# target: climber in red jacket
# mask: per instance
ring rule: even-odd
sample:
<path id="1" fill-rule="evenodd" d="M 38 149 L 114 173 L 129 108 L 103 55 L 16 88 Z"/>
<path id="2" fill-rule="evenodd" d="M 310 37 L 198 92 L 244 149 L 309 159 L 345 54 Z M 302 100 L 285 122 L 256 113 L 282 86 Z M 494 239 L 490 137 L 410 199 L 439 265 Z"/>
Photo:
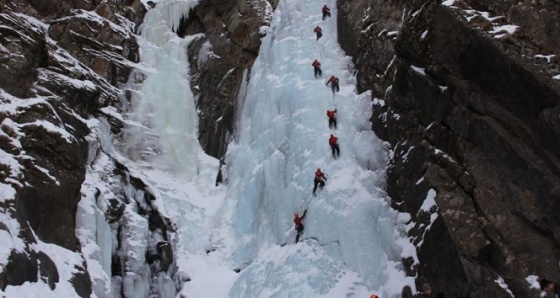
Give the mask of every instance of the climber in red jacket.
<path id="1" fill-rule="evenodd" d="M 330 17 L 331 17 L 330 10 L 326 4 L 325 4 L 322 9 L 323 16 L 322 20 L 324 21 L 327 16 Z"/>
<path id="2" fill-rule="evenodd" d="M 327 87 L 330 83 L 333 94 L 335 93 L 335 89 L 337 93 L 338 92 L 340 91 L 339 84 L 339 80 L 336 76 L 332 75 L 328 80 L 326 83 L 326 85 Z"/>
<path id="3" fill-rule="evenodd" d="M 316 32 L 317 40 L 319 40 L 322 36 L 322 31 L 321 27 L 317 26 L 314 29 L 315 34 Z"/>
<path id="4" fill-rule="evenodd" d="M 303 234 L 304 226 L 302 223 L 302 222 L 306 215 L 307 210 L 306 209 L 300 218 L 298 213 L 295 213 L 294 215 L 294 219 L 295 229 L 297 232 L 297 234 L 295 242 L 296 243 L 298 242 L 301 235 Z"/>
<path id="5" fill-rule="evenodd" d="M 333 158 L 341 157 L 340 156 L 340 151 L 338 143 L 338 138 L 331 134 L 329 140 L 329 144 L 332 150 L 332 154 Z"/>
<path id="6" fill-rule="evenodd" d="M 333 109 L 335 110 L 327 110 L 326 112 L 328 119 L 329 128 L 332 129 L 334 126 L 334 129 L 337 129 L 337 124 L 336 115 L 337 109 Z"/>
<path id="7" fill-rule="evenodd" d="M 315 173 L 314 183 L 313 194 L 315 197 L 318 184 L 322 190 L 322 188 L 323 188 L 327 179 L 327 178 L 320 168 L 317 168 L 317 170 Z"/>
<path id="8" fill-rule="evenodd" d="M 315 59 L 312 64 L 312 65 L 314 69 L 314 77 L 317 78 L 317 75 L 322 76 L 321 64 L 320 63 L 317 59 Z"/>

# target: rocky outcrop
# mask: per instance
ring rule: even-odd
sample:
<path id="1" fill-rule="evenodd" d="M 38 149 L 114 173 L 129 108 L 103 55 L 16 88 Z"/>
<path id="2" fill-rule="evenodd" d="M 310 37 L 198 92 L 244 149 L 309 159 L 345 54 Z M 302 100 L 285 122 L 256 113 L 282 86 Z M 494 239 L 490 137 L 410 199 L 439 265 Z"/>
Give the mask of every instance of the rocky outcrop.
<path id="1" fill-rule="evenodd" d="M 225 152 L 230 138 L 233 132 L 239 92 L 244 84 L 243 79 L 247 80 L 250 69 L 258 53 L 260 45 L 260 27 L 270 25 L 272 11 L 276 4 L 263 0 L 245 0 L 241 1 L 204 1 L 200 3 L 180 26 L 178 32 L 179 36 L 201 34 L 199 38 L 189 46 L 189 57 L 191 65 L 192 85 L 200 111 L 199 116 L 199 140 L 206 153 L 217 158 L 221 158 Z"/>
<path id="2" fill-rule="evenodd" d="M 429 1 L 376 1 L 338 2 L 340 44 L 354 59 L 358 73 L 358 89 L 372 90 L 375 105 L 372 118 L 373 128 L 380 137 L 390 142 L 394 154 L 388 172 L 388 192 L 396 209 L 409 213 L 414 227 L 408 232 L 412 242 L 416 244 L 419 263 L 404 259 L 411 275 L 418 274 L 417 283 L 429 282 L 450 297 L 501 297 L 507 295 L 497 281 L 501 279 L 516 297 L 531 297 L 535 294 L 525 279 L 530 275 L 552 278 L 558 275 L 559 236 L 560 158 L 560 90 L 558 54 L 558 28 L 560 21 L 557 1 L 494 1 L 474 0 L 437 2 Z M 430 198 L 434 199 L 435 205 L 429 204 Z"/>
<path id="3" fill-rule="evenodd" d="M 92 281 L 75 232 L 77 204 L 81 199 L 81 190 L 87 168 L 92 130 L 87 119 L 93 117 L 105 117 L 102 108 L 118 103 L 120 85 L 127 82 L 131 67 L 138 59 L 138 46 L 133 32 L 142 19 L 145 9 L 140 1 L 121 1 L 117 4 L 101 1 L 62 1 L 12 1 L 0 3 L 0 62 L 3 66 L 0 70 L 0 153 L 0 192 L 2 216 L 0 231 L 3 237 L 10 237 L 12 245 L 5 248 L 12 252 L 1 261 L 3 270 L 0 276 L 0 289 L 41 280 L 54 290 L 62 279 L 73 285 L 78 296 L 88 297 L 93 293 Z M 161 218 L 154 209 L 146 217 Z"/>

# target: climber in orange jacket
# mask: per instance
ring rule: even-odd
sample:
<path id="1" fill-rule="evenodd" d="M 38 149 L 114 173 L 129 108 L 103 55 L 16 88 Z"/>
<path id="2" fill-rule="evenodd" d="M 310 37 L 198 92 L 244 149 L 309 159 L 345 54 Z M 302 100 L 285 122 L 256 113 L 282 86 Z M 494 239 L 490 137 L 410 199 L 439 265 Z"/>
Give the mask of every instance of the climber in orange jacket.
<path id="1" fill-rule="evenodd" d="M 313 191 L 313 195 L 316 196 L 316 192 L 317 186 L 320 186 L 321 190 L 323 188 L 327 179 L 327 178 L 320 168 L 317 168 L 317 171 L 315 172 L 314 185 Z"/>
<path id="2" fill-rule="evenodd" d="M 338 138 L 331 134 L 329 140 L 329 144 L 331 148 L 333 158 L 341 157 L 340 156 L 340 151 L 338 143 Z"/>
<path id="3" fill-rule="evenodd" d="M 316 32 L 317 40 L 319 40 L 322 36 L 322 28 L 318 26 L 317 25 L 314 29 L 315 34 Z"/>
<path id="4" fill-rule="evenodd" d="M 337 122 L 336 115 L 337 109 L 333 109 L 335 110 L 327 110 L 326 112 L 328 119 L 329 128 L 332 129 L 334 126 L 334 129 L 337 129 Z"/>
<path id="5" fill-rule="evenodd" d="M 314 69 L 314 77 L 317 78 L 317 75 L 322 76 L 321 64 L 320 63 L 317 59 L 315 59 L 312 64 L 312 65 Z"/>
<path id="6" fill-rule="evenodd" d="M 296 243 L 298 242 L 300 237 L 303 233 L 304 227 L 302 223 L 302 222 L 306 215 L 307 210 L 306 209 L 300 218 L 298 213 L 295 213 L 294 215 L 294 219 L 295 229 L 297 232 L 297 234 L 295 242 Z"/>
<path id="7" fill-rule="evenodd" d="M 325 4 L 322 9 L 323 16 L 322 18 L 323 22 L 327 16 L 330 17 L 331 17 L 330 10 L 326 4 Z"/>

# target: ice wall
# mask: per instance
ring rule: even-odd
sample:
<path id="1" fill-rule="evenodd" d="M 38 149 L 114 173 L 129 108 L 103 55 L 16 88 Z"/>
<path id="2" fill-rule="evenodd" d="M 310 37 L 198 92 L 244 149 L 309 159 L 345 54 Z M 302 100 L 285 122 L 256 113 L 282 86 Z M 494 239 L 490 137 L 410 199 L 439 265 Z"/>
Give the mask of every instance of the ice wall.
<path id="1" fill-rule="evenodd" d="M 332 291 L 346 295 L 365 295 L 372 290 L 384 297 L 395 297 L 405 283 L 409 283 L 400 267 L 401 248 L 394 244 L 399 235 L 397 214 L 389 206 L 388 199 L 383 191 L 387 164 L 386 149 L 370 129 L 369 119 L 372 107 L 369 94 L 356 94 L 351 59 L 345 56 L 337 44 L 336 19 L 336 4 L 335 0 L 315 1 L 283 0 L 279 4 L 271 25 L 263 39 L 259 55 L 253 67 L 246 96 L 242 107 L 238 139 L 228 150 L 227 160 L 229 172 L 228 205 L 222 209 L 222 215 L 231 223 L 232 260 L 239 267 L 244 269 L 230 292 L 230 297 L 292 297 L 297 292 L 302 297 L 334 297 Z M 292 220 L 294 212 L 302 213 L 306 207 L 308 211 L 304 241 L 293 248 L 294 237 Z M 326 172 L 329 179 L 324 190 L 318 192 L 318 197 L 312 197 L 313 175 L 318 166 Z M 338 137 L 342 152 L 340 159 L 335 160 L 331 157 L 327 139 L 332 132 Z M 327 125 L 326 109 L 338 108 L 339 129 L 331 132 Z M 341 91 L 334 98 L 324 81 L 333 74 L 340 78 Z M 316 57 L 322 64 L 323 77 L 315 80 L 311 64 Z M 326 3 L 332 10 L 332 18 L 321 21 L 321 6 Z M 312 29 L 318 25 L 322 27 L 324 36 L 317 42 Z M 354 276 L 345 281 L 341 276 Z M 288 242 L 285 247 L 274 246 Z M 329 269 L 333 275 L 323 273 Z"/>
<path id="2" fill-rule="evenodd" d="M 127 141 L 126 150 L 130 158 L 143 161 L 145 166 L 173 172 L 182 177 L 190 179 L 198 173 L 198 155 L 201 149 L 197 139 L 197 132 L 198 118 L 193 94 L 190 88 L 189 75 L 189 64 L 187 54 L 187 47 L 193 38 L 180 38 L 173 32 L 178 26 L 181 18 L 188 16 L 189 11 L 199 2 L 195 0 L 160 0 L 155 8 L 148 11 L 143 24 L 139 28 L 142 37 L 139 41 L 141 55 L 139 67 L 131 77 L 131 84 L 137 84 L 139 88 L 138 92 L 132 92 L 131 108 L 136 124 L 128 126 L 126 135 Z"/>

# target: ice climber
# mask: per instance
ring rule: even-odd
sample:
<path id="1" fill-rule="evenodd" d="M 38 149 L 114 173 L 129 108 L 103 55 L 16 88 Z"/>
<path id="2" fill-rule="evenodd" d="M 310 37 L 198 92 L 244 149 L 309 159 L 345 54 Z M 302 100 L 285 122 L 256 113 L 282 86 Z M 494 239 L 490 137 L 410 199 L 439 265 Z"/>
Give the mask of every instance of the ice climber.
<path id="1" fill-rule="evenodd" d="M 321 64 L 320 63 L 317 59 L 315 59 L 312 64 L 312 65 L 314 69 L 314 77 L 317 78 L 317 75 L 322 76 Z"/>
<path id="2" fill-rule="evenodd" d="M 327 179 L 327 178 L 320 168 L 317 168 L 317 171 L 315 172 L 314 185 L 313 191 L 313 195 L 316 195 L 316 191 L 318 184 L 322 190 L 322 188 L 323 188 Z"/>
<path id="3" fill-rule="evenodd" d="M 331 148 L 332 152 L 332 156 L 336 159 L 336 158 L 340 157 L 340 151 L 338 142 L 338 138 L 333 135 L 335 134 L 331 134 L 329 140 L 329 144 Z"/>
<path id="4" fill-rule="evenodd" d="M 339 80 L 336 76 L 332 75 L 326 83 L 326 85 L 327 87 L 330 83 L 331 85 L 332 92 L 334 95 L 335 91 L 338 92 L 340 91 L 339 84 Z"/>
<path id="5" fill-rule="evenodd" d="M 302 223 L 302 222 L 306 215 L 307 210 L 306 209 L 300 218 L 298 213 L 295 213 L 294 216 L 294 220 L 295 228 L 297 232 L 297 237 L 296 235 L 295 243 L 297 243 L 298 242 L 301 235 L 303 234 L 304 226 Z"/>
<path id="6" fill-rule="evenodd" d="M 324 21 L 326 17 L 331 17 L 330 10 L 326 4 L 325 4 L 322 9 L 323 16 L 322 19 Z"/>
<path id="7" fill-rule="evenodd" d="M 315 34 L 316 32 L 317 40 L 319 40 L 322 36 L 322 31 L 321 27 L 317 26 L 314 29 Z"/>
<path id="8" fill-rule="evenodd" d="M 332 129 L 332 128 L 337 129 L 337 122 L 336 115 L 337 109 L 333 109 L 335 110 L 327 110 L 326 112 L 328 119 L 329 128 Z"/>

